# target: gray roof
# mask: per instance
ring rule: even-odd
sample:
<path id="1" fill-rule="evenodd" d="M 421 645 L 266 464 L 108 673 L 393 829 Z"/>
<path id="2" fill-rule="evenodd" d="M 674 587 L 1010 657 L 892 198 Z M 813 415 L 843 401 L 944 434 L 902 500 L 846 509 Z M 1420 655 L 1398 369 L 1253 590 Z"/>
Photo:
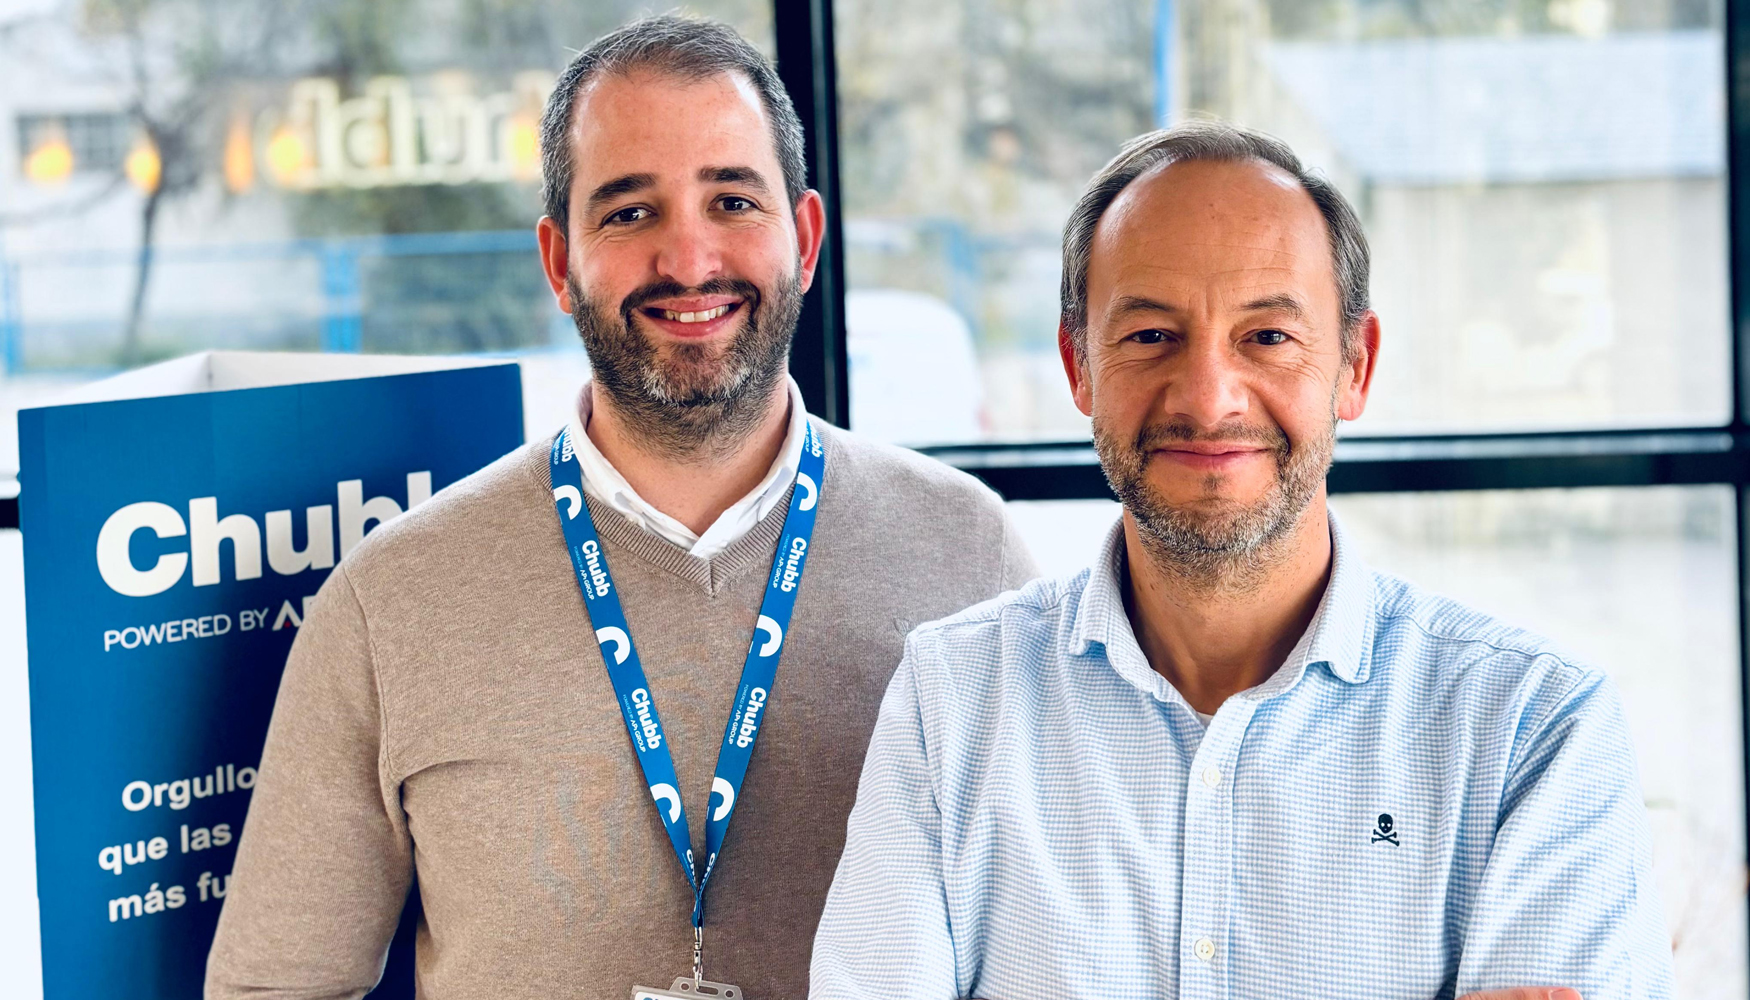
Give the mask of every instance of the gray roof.
<path id="1" fill-rule="evenodd" d="M 1348 165 L 1373 182 L 1407 184 L 1556 181 L 1719 175 L 1725 164 L 1725 83 L 1723 38 L 1717 30 L 1612 34 L 1594 40 L 1564 35 L 1411 39 L 1349 43 L 1280 42 L 1264 45 L 1263 57 L 1273 76 L 1322 129 Z"/>

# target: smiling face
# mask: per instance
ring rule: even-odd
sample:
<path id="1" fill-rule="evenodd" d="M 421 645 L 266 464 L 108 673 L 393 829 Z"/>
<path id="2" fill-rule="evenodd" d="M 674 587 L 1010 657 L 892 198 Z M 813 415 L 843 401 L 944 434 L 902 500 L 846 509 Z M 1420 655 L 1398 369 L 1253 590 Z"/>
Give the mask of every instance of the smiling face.
<path id="1" fill-rule="evenodd" d="M 682 452 L 756 424 L 782 379 L 803 293 L 811 283 L 822 228 L 819 195 L 808 191 L 792 209 L 758 92 L 745 79 L 726 73 L 693 81 L 647 71 L 603 76 L 585 85 L 578 97 L 571 137 L 574 174 L 568 223 L 563 234 L 551 218 L 541 220 L 543 264 L 562 308 L 573 315 L 590 355 L 595 383 L 650 440 Z"/>
<path id="2" fill-rule="evenodd" d="M 1216 574 L 1257 556 L 1292 531 L 1314 499 L 1321 498 L 1337 420 L 1358 418 L 1365 403 L 1378 324 L 1368 312 L 1346 360 L 1329 235 L 1319 209 L 1293 176 L 1277 167 L 1255 161 L 1177 163 L 1143 175 L 1116 197 L 1096 228 L 1087 276 L 1088 314 L 1085 354 L 1079 357 L 1066 333 L 1059 339 L 1078 406 L 1093 418 L 1095 442 L 1108 477 L 1152 550 L 1197 575 Z"/>

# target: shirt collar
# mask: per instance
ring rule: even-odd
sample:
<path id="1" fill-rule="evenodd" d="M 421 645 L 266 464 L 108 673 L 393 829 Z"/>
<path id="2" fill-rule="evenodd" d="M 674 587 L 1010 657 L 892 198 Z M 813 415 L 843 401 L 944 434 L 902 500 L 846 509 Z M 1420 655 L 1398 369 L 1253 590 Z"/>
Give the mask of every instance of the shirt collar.
<path id="1" fill-rule="evenodd" d="M 1334 676 L 1351 685 L 1365 682 L 1371 672 L 1363 654 L 1371 641 L 1373 596 L 1372 571 L 1362 560 L 1333 513 L 1327 510 L 1333 544 L 1333 570 L 1312 621 L 1280 668 L 1273 676 L 1253 690 L 1252 696 L 1262 699 L 1295 686 L 1307 668 L 1322 662 Z M 1162 700 L 1179 700 L 1176 690 L 1146 662 L 1125 610 L 1120 576 L 1126 559 L 1122 519 L 1109 532 L 1089 575 L 1073 623 L 1071 643 L 1076 655 L 1086 655 L 1093 643 L 1100 643 L 1115 671 L 1135 686 Z"/>
<path id="2" fill-rule="evenodd" d="M 1333 675 L 1350 684 L 1364 683 L 1370 675 L 1370 661 L 1363 655 L 1371 645 L 1374 622 L 1374 575 L 1343 529 L 1335 513 L 1326 508 L 1333 542 L 1333 568 L 1320 608 L 1309 628 L 1310 639 L 1304 652 L 1304 664 L 1324 663 Z"/>
<path id="3" fill-rule="evenodd" d="M 690 528 L 643 499 L 599 450 L 585 431 L 593 412 L 593 383 L 584 383 L 567 429 L 580 466 L 585 491 L 643 528 L 705 559 L 731 545 L 762 519 L 783 499 L 798 471 L 808 415 L 801 391 L 794 379 L 787 379 L 789 398 L 789 421 L 783 445 L 765 477 L 752 491 L 723 512 L 702 535 L 696 535 Z"/>

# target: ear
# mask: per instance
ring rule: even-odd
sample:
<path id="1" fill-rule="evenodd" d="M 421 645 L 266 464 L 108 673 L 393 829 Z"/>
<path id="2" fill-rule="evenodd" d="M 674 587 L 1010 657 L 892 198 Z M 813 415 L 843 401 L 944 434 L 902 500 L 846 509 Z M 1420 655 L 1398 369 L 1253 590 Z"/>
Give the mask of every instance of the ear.
<path id="1" fill-rule="evenodd" d="M 1340 420 L 1353 421 L 1363 414 L 1374 374 L 1380 343 L 1380 323 L 1375 312 L 1368 310 L 1360 321 L 1356 332 L 1355 356 L 1344 367 L 1342 382 L 1339 387 L 1336 414 Z"/>
<path id="2" fill-rule="evenodd" d="M 570 301 L 567 280 L 569 273 L 568 245 L 565 234 L 558 222 L 549 216 L 542 216 L 537 225 L 537 235 L 540 257 L 546 277 L 560 309 L 567 314 L 573 313 L 575 304 Z"/>
<path id="3" fill-rule="evenodd" d="M 1081 413 L 1092 417 L 1092 389 L 1085 361 L 1079 357 L 1073 337 L 1060 319 L 1057 336 L 1057 341 L 1060 358 L 1070 385 L 1073 400 Z"/>
<path id="4" fill-rule="evenodd" d="M 798 247 L 800 288 L 804 293 L 811 287 L 817 266 L 824 237 L 825 224 L 823 200 L 817 191 L 809 188 L 801 197 L 796 205 L 794 221 Z"/>

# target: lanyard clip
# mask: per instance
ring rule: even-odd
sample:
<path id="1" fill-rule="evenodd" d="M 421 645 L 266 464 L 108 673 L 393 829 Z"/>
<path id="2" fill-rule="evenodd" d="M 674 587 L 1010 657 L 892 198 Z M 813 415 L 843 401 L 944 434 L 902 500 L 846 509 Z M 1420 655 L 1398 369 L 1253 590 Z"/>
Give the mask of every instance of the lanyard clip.
<path id="1" fill-rule="evenodd" d="M 694 930 L 693 975 L 695 987 L 703 980 L 702 963 L 702 939 L 703 931 L 702 926 L 695 925 Z"/>

